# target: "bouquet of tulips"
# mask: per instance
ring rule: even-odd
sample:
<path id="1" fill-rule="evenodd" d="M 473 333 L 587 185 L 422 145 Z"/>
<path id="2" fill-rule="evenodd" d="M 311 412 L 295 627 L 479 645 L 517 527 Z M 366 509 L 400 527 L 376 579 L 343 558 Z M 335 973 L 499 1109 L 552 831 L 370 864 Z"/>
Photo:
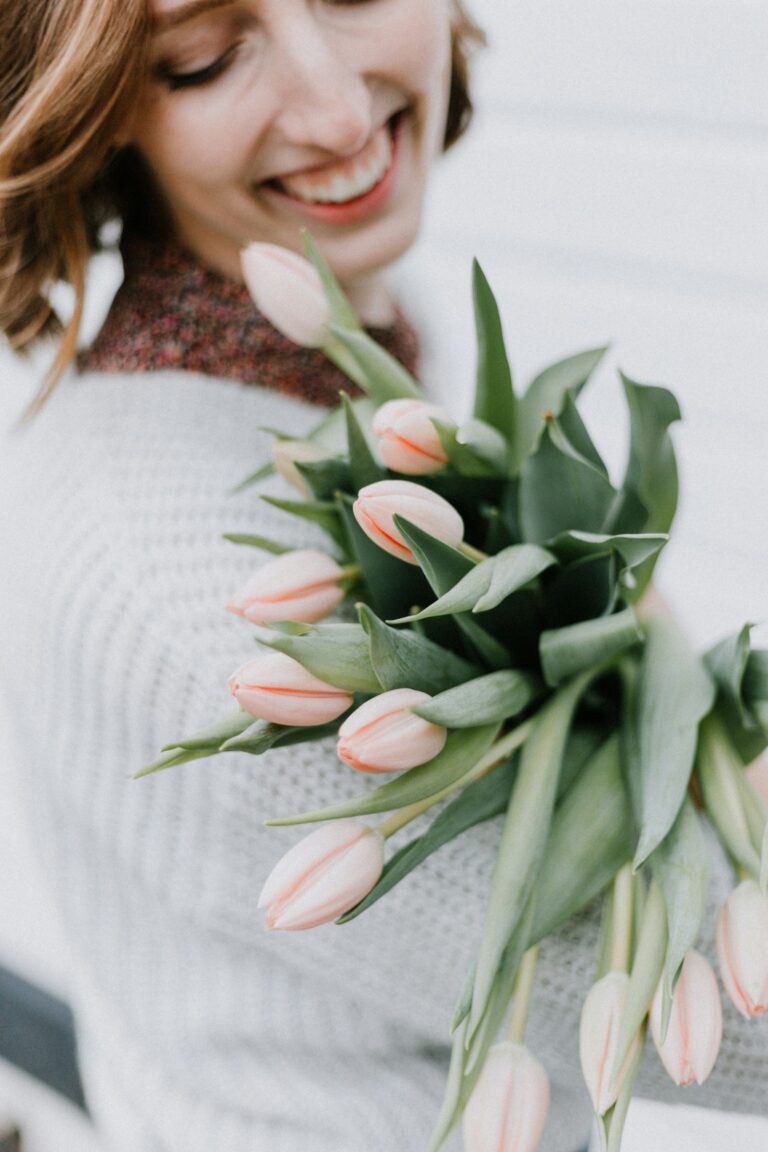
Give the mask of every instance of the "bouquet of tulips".
<path id="1" fill-rule="evenodd" d="M 643 600 L 676 511 L 677 471 L 668 427 L 681 415 L 671 392 L 621 378 L 630 417 L 629 455 L 622 483 L 613 484 L 578 409 L 579 394 L 602 358 L 600 349 L 551 365 L 520 395 L 513 386 L 497 305 L 481 269 L 473 270 L 479 361 L 473 417 L 461 425 L 425 399 L 417 382 L 363 331 L 338 285 L 308 237 L 308 259 L 263 244 L 244 252 L 245 277 L 260 309 L 293 340 L 323 348 L 360 389 L 303 441 L 277 436 L 273 464 L 300 493 L 271 503 L 324 529 L 329 549 L 292 551 L 265 537 L 229 537 L 270 555 L 228 607 L 257 628 L 264 654 L 246 662 L 228 681 L 238 708 L 199 734 L 171 745 L 140 775 L 228 751 L 261 754 L 269 748 L 335 736 L 339 758 L 357 772 L 385 775 L 384 783 L 343 804 L 270 822 L 276 825 L 322 823 L 288 852 L 266 880 L 261 898 L 271 929 L 296 930 L 359 916 L 447 842 L 482 822 L 504 816 L 481 941 L 452 1020 L 453 1051 L 446 1096 L 429 1152 L 439 1149 L 462 1115 L 468 1152 L 528 1152 L 538 1146 L 547 1112 L 548 1077 L 523 1040 L 539 942 L 604 892 L 605 910 L 596 952 L 598 977 L 582 1010 L 580 1060 L 606 1150 L 617 1151 L 648 1021 L 661 1061 L 678 1084 L 704 1081 L 714 1064 L 722 1032 L 715 972 L 695 947 L 705 911 L 708 877 L 703 820 L 710 820 L 741 880 L 721 911 L 717 935 L 721 975 L 727 992 L 744 1016 L 768 1011 L 768 840 L 766 812 L 743 770 L 768 744 L 768 651 L 752 649 L 749 625 L 699 658 L 667 615 L 643 610 Z M 432 822 L 386 859 L 386 841 L 428 812 Z M 347 597 L 356 605 L 357 620 L 324 621 Z M 509 1014 L 506 1040 L 496 1040 Z"/>

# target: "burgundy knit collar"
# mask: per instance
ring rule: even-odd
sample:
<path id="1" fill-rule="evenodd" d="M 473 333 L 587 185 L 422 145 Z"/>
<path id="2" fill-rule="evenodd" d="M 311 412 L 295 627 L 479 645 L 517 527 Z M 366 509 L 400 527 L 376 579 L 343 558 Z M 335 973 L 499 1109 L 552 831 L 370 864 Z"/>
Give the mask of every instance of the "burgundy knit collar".
<path id="1" fill-rule="evenodd" d="M 335 406 L 340 389 L 356 395 L 356 387 L 317 350 L 299 347 L 280 334 L 255 308 L 245 287 L 200 264 L 192 255 L 172 245 L 133 239 L 122 244 L 125 277 L 95 342 L 79 357 L 79 370 L 112 373 L 158 371 L 176 369 L 260 385 L 323 406 Z M 399 313 L 393 327 L 368 331 L 413 373 L 418 362 L 418 340 L 412 327 Z"/>

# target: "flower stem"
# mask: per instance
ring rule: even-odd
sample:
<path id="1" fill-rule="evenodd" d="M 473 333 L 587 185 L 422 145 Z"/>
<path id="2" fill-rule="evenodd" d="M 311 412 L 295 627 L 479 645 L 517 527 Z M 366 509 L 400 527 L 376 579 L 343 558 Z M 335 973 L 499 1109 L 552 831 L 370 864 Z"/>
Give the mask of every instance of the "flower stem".
<path id="1" fill-rule="evenodd" d="M 612 944 L 610 968 L 613 971 L 627 972 L 629 967 L 633 919 L 634 881 L 631 864 L 625 864 L 617 874 L 614 881 L 614 894 L 612 932 Z"/>
<path id="2" fill-rule="evenodd" d="M 524 955 L 518 975 L 513 996 L 512 1012 L 507 1032 L 507 1040 L 519 1044 L 523 1042 L 535 980 L 535 974 L 540 946 L 536 945 L 528 950 Z"/>
<path id="3" fill-rule="evenodd" d="M 379 826 L 379 831 L 386 840 L 443 799 L 455 792 L 464 788 L 492 770 L 501 760 L 505 759 L 524 744 L 531 731 L 533 720 L 529 719 L 494 743 L 487 753 L 461 778 L 433 795 L 397 811 Z"/>
<path id="4" fill-rule="evenodd" d="M 488 555 L 463 541 L 458 546 L 458 550 L 471 560 L 478 562 L 488 559 Z"/>

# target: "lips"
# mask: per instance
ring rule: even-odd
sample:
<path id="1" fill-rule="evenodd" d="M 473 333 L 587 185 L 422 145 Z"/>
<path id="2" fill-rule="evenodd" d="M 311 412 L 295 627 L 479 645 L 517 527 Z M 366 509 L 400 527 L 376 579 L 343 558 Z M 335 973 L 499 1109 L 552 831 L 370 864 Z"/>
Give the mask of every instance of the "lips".
<path id="1" fill-rule="evenodd" d="M 400 118 L 399 113 L 375 132 L 364 147 L 357 154 L 344 160 L 268 181 L 266 186 L 307 206 L 340 206 L 364 199 L 382 184 L 393 164 L 397 123 Z"/>

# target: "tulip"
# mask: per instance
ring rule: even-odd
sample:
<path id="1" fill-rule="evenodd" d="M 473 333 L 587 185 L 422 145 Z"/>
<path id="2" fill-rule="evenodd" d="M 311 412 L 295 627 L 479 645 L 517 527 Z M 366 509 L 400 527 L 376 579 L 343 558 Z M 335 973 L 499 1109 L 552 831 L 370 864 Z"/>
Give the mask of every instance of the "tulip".
<path id="1" fill-rule="evenodd" d="M 615 1061 L 621 1021 L 630 977 L 623 971 L 610 971 L 594 984 L 587 996 L 581 1013 L 579 1046 L 582 1071 L 596 1114 L 602 1116 L 615 1104 L 624 1081 L 637 1053 L 639 1038 L 635 1039 L 626 1058 L 616 1075 L 611 1077 Z"/>
<path id="2" fill-rule="evenodd" d="M 546 1072 L 537 1059 L 522 1044 L 506 1041 L 491 1048 L 464 1114 L 463 1129 L 465 1152 L 536 1152 L 546 1120 L 549 1104 L 549 1084 Z"/>
<path id="3" fill-rule="evenodd" d="M 272 458 L 276 470 L 290 485 L 298 490 L 303 496 L 312 497 L 311 489 L 305 478 L 296 466 L 299 463 L 312 463 L 329 458 L 329 451 L 310 441 L 294 440 L 275 440 L 272 447 Z"/>
<path id="4" fill-rule="evenodd" d="M 387 402 L 378 409 L 373 421 L 372 430 L 377 439 L 380 457 L 386 467 L 403 474 L 416 475 L 429 474 L 440 469 L 449 461 L 432 418 L 448 423 L 452 422 L 440 408 L 414 399 L 400 399 Z"/>
<path id="5" fill-rule="evenodd" d="M 256 242 L 248 245 L 241 253 L 241 264 L 246 285 L 259 311 L 282 333 L 294 343 L 307 347 L 322 347 L 327 335 L 326 326 L 331 321 L 331 310 L 326 298 L 319 275 L 311 263 L 291 250 L 268 243 Z"/>
<path id="6" fill-rule="evenodd" d="M 748 1018 L 768 1012 L 768 899 L 754 880 L 747 880 L 740 884 L 731 894 L 721 909 L 717 927 L 717 948 L 721 974 L 727 994 L 740 1013 Z"/>
<path id="7" fill-rule="evenodd" d="M 383 550 L 411 564 L 419 563 L 404 541 L 394 522 L 394 516 L 399 515 L 415 524 L 431 535 L 454 547 L 458 546 L 463 539 L 464 525 L 460 515 L 447 501 L 427 488 L 409 481 L 385 480 L 361 488 L 353 508 L 356 520 L 365 533 Z"/>
<path id="8" fill-rule="evenodd" d="M 297 661 L 280 652 L 272 652 L 251 660 L 230 677 L 228 685 L 232 694 L 242 708 L 257 718 L 288 726 L 311 726 L 327 724 L 337 718 L 353 704 L 352 694 L 316 678 Z"/>
<path id="9" fill-rule="evenodd" d="M 322 619 L 336 608 L 345 595 L 338 582 L 344 575 L 343 569 L 329 556 L 314 549 L 303 549 L 277 556 L 260 567 L 250 581 L 227 605 L 227 609 L 255 624 L 278 620 L 291 620 L 306 623 L 312 623 Z"/>
<path id="10" fill-rule="evenodd" d="M 416 716 L 410 709 L 429 702 L 432 698 L 426 693 L 410 689 L 395 689 L 381 694 L 365 702 L 350 715 L 340 727 L 337 752 L 342 760 L 358 771 L 375 773 L 401 771 L 412 768 L 433 759 L 444 747 L 447 737 L 447 729 Z"/>
<path id="11" fill-rule="evenodd" d="M 377 830 L 356 820 L 349 819 L 326 824 L 301 840 L 282 857 L 270 874 L 261 893 L 258 906 L 267 908 L 266 925 L 268 929 L 293 931 L 311 928 L 335 919 L 352 908 L 369 893 L 381 876 L 384 864 L 384 839 Z"/>
<path id="12" fill-rule="evenodd" d="M 715 1064 L 722 1037 L 722 1010 L 716 978 L 713 969 L 705 957 L 695 950 L 690 950 L 687 954 L 674 992 L 666 1037 L 662 1044 L 661 1033 L 663 1007 L 664 981 L 659 984 L 650 1013 L 651 1034 L 665 1068 L 676 1085 L 687 1086 L 695 1081 L 700 1085 L 706 1080 Z"/>

